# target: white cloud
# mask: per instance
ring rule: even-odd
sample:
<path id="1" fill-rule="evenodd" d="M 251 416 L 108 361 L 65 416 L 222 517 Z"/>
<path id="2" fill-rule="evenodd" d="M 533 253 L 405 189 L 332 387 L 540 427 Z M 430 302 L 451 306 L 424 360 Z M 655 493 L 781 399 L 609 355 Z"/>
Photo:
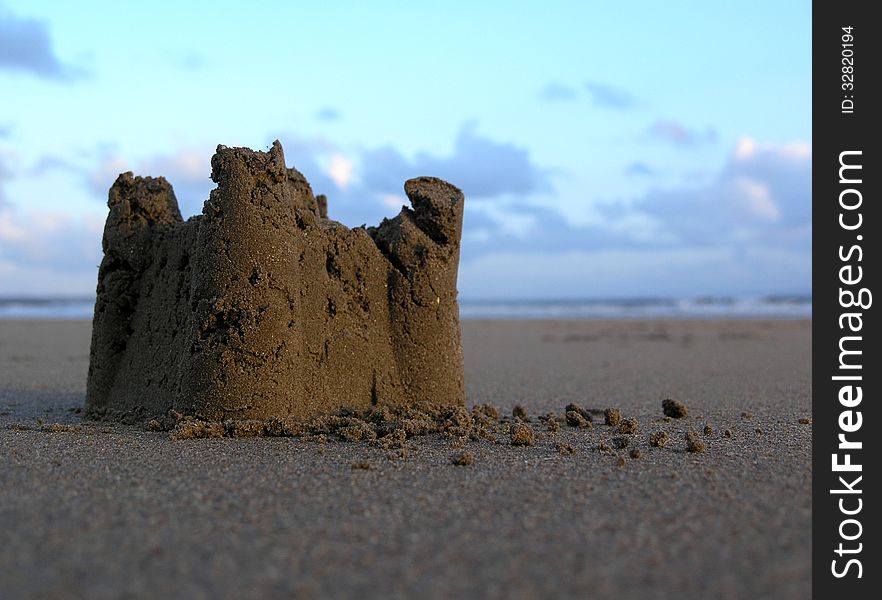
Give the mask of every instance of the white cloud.
<path id="1" fill-rule="evenodd" d="M 87 173 L 87 183 L 92 192 L 98 197 L 105 198 L 110 188 L 120 173 L 131 171 L 137 176 L 165 177 L 172 185 L 182 213 L 185 218 L 193 214 L 201 213 L 203 203 L 207 198 L 214 185 L 210 178 L 211 168 L 210 160 L 215 148 L 185 147 L 166 154 L 162 154 L 134 159 L 116 155 L 107 155 L 100 160 L 97 166 Z"/>
<path id="2" fill-rule="evenodd" d="M 343 189 L 347 188 L 352 181 L 354 169 L 354 163 L 341 154 L 332 154 L 329 164 L 326 170 L 327 174 L 339 188 Z"/>
<path id="3" fill-rule="evenodd" d="M 13 220 L 10 212 L 0 212 L 0 243 L 5 243 L 9 244 L 22 242 L 26 237 L 26 230 Z"/>
<path id="4" fill-rule="evenodd" d="M 709 242 L 739 244 L 749 239 L 774 244 L 794 244 L 794 231 L 803 231 L 811 222 L 811 148 L 803 142 L 778 145 L 761 143 L 751 138 L 741 138 L 734 148 L 729 161 L 716 176 L 703 185 L 692 188 L 653 189 L 630 206 L 635 210 L 653 216 L 683 245 Z M 808 244 L 808 238 L 800 235 L 801 244 Z"/>
<path id="5" fill-rule="evenodd" d="M 756 140 L 748 136 L 746 136 L 739 139 L 736 144 L 733 155 L 736 160 L 743 161 L 750 159 L 755 155 L 758 147 Z"/>
<path id="6" fill-rule="evenodd" d="M 787 143 L 786 143 L 778 147 L 778 152 L 781 156 L 795 160 L 806 160 L 811 158 L 812 154 L 812 149 L 810 144 L 804 141 L 799 140 Z"/>
<path id="7" fill-rule="evenodd" d="M 764 183 L 748 177 L 736 177 L 735 184 L 743 198 L 749 213 L 762 220 L 771 221 L 777 221 L 781 215 L 780 210 L 771 196 L 768 186 Z"/>
<path id="8" fill-rule="evenodd" d="M 210 169 L 210 155 L 197 149 L 189 148 L 184 148 L 170 155 L 160 155 L 138 163 L 139 168 L 143 170 L 145 175 L 159 176 L 159 175 L 187 180 L 203 180 L 209 177 Z"/>
<path id="9" fill-rule="evenodd" d="M 76 215 L 66 212 L 29 209 L 21 212 L 10 208 L 0 211 L 0 258 L 11 260 L 23 265 L 43 265 L 61 269 L 90 264 L 97 265 L 101 257 L 101 238 L 103 230 L 103 219 L 97 215 Z"/>
<path id="10" fill-rule="evenodd" d="M 403 206 L 409 205 L 409 200 L 404 196 L 400 194 L 391 194 L 383 193 L 379 194 L 380 200 L 384 206 L 395 210 L 399 209 Z"/>
<path id="11" fill-rule="evenodd" d="M 761 153 L 774 156 L 779 159 L 784 159 L 798 162 L 810 160 L 812 155 L 812 148 L 808 142 L 801 140 L 796 140 L 780 144 L 762 144 L 750 136 L 744 136 L 737 141 L 732 157 L 737 161 L 747 161 L 751 160 Z"/>

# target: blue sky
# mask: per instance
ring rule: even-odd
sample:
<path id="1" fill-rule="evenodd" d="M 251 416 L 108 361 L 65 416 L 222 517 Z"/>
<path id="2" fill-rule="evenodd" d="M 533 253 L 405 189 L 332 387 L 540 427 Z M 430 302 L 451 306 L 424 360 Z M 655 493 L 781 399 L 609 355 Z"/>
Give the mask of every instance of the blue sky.
<path id="1" fill-rule="evenodd" d="M 217 144 L 265 149 L 276 137 L 283 142 L 288 164 L 303 171 L 317 193 L 328 194 L 331 217 L 353 226 L 395 215 L 403 202 L 403 180 L 418 175 L 440 175 L 465 190 L 467 202 L 459 285 L 462 298 L 525 298 L 801 294 L 811 288 L 811 2 L 466 2 L 454 3 L 266 2 L 245 8 L 234 2 L 77 3 L 0 1 L 0 295 L 90 294 L 94 291 L 107 190 L 121 170 L 169 178 L 185 215 L 197 214 L 211 187 L 209 160 Z"/>

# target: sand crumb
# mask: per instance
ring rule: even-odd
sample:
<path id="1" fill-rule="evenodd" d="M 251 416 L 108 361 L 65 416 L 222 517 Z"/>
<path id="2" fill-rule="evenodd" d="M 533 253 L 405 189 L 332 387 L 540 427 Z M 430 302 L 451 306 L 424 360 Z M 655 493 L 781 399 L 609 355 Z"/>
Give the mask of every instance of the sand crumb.
<path id="1" fill-rule="evenodd" d="M 577 413 L 581 416 L 588 421 L 594 421 L 590 410 L 585 409 L 579 405 L 574 403 L 569 403 L 565 408 L 565 412 L 568 412 L 572 411 Z"/>
<path id="2" fill-rule="evenodd" d="M 799 418 L 798 420 L 799 424 L 806 425 L 808 425 L 812 423 L 812 419 L 810 418 Z"/>
<path id="3" fill-rule="evenodd" d="M 380 448 L 385 450 L 398 449 L 403 447 L 407 436 L 404 429 L 399 428 L 394 430 L 386 435 L 375 440 L 375 444 Z"/>
<path id="4" fill-rule="evenodd" d="M 365 461 L 357 461 L 351 463 L 351 470 L 372 470 L 373 466 L 371 462 Z"/>
<path id="5" fill-rule="evenodd" d="M 564 455 L 572 455 L 576 453 L 576 448 L 570 444 L 563 442 L 555 442 L 555 447 L 559 454 Z"/>
<path id="6" fill-rule="evenodd" d="M 458 466 L 468 466 L 474 464 L 475 460 L 474 454 L 467 452 L 463 452 L 454 455 L 451 460 L 452 464 Z"/>
<path id="7" fill-rule="evenodd" d="M 172 440 L 196 439 L 209 438 L 219 438 L 224 436 L 226 432 L 224 425 L 218 422 L 213 422 L 193 420 L 181 420 L 175 427 L 168 436 Z"/>
<path id="8" fill-rule="evenodd" d="M 477 404 L 472 410 L 473 416 L 482 415 L 494 421 L 498 421 L 499 417 L 499 413 L 498 409 L 494 406 L 489 404 Z"/>
<path id="9" fill-rule="evenodd" d="M 529 417 L 526 408 L 519 404 L 513 408 L 512 414 L 514 418 L 523 421 L 529 421 Z"/>
<path id="10" fill-rule="evenodd" d="M 732 436 L 732 432 L 730 429 L 726 429 L 723 431 L 723 435 L 727 438 L 731 438 Z"/>
<path id="11" fill-rule="evenodd" d="M 634 418 L 628 418 L 621 421 L 616 429 L 618 433 L 623 434 L 633 434 L 637 432 L 639 426 L 638 421 Z"/>
<path id="12" fill-rule="evenodd" d="M 706 435 L 711 435 L 714 433 L 714 429 L 712 425 L 710 423 L 706 423 L 703 429 L 703 433 Z"/>
<path id="13" fill-rule="evenodd" d="M 621 413 L 619 409 L 614 407 L 610 407 L 604 411 L 605 423 L 607 425 L 615 427 L 620 423 L 621 419 Z"/>
<path id="14" fill-rule="evenodd" d="M 442 410 L 440 417 L 441 421 L 440 430 L 444 437 L 458 437 L 469 436 L 474 423 L 473 418 L 464 407 L 450 407 Z"/>
<path id="15" fill-rule="evenodd" d="M 224 426 L 226 431 L 226 435 L 230 437 L 261 437 L 265 435 L 265 421 L 257 420 L 229 420 L 224 422 Z"/>
<path id="16" fill-rule="evenodd" d="M 705 451 L 706 447 L 705 443 L 701 440 L 695 431 L 691 430 L 685 433 L 686 447 L 687 451 L 691 453 L 701 453 Z"/>
<path id="17" fill-rule="evenodd" d="M 588 418 L 584 414 L 574 410 L 567 410 L 565 414 L 565 418 L 568 425 L 580 428 L 589 428 L 593 426 L 592 421 Z"/>
<path id="18" fill-rule="evenodd" d="M 512 446 L 531 446 L 535 444 L 535 435 L 531 427 L 524 423 L 518 422 L 511 425 L 510 432 L 510 442 Z"/>
<path id="19" fill-rule="evenodd" d="M 642 456 L 641 452 L 639 448 L 635 448 L 630 451 L 629 456 L 633 459 L 638 459 Z"/>
<path id="20" fill-rule="evenodd" d="M 663 400 L 662 405 L 664 415 L 673 418 L 679 419 L 688 416 L 688 407 L 681 401 L 669 398 Z"/>
<path id="21" fill-rule="evenodd" d="M 664 447 L 668 443 L 669 437 L 667 433 L 662 431 L 657 432 L 650 433 L 648 440 L 650 445 L 654 447 Z"/>
<path id="22" fill-rule="evenodd" d="M 375 428 L 366 422 L 357 419 L 357 422 L 347 425 L 337 430 L 337 433 L 343 440 L 351 442 L 364 441 L 372 441 L 377 438 L 377 434 Z"/>
<path id="23" fill-rule="evenodd" d="M 602 453 L 609 454 L 615 454 L 615 450 L 604 441 L 601 441 L 597 447 L 597 450 Z"/>
<path id="24" fill-rule="evenodd" d="M 387 452 L 385 457 L 389 460 L 406 460 L 409 456 L 409 450 L 406 448 L 402 448 L 394 451 Z"/>

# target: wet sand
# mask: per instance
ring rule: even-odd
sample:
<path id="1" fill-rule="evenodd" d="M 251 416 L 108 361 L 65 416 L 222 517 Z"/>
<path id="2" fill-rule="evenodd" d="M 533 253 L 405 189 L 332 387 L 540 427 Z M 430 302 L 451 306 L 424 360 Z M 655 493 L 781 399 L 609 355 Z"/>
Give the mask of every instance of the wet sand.
<path id="1" fill-rule="evenodd" d="M 811 597 L 811 425 L 799 421 L 811 417 L 811 338 L 809 321 L 696 321 L 463 322 L 463 343 L 469 404 L 492 403 L 508 414 L 518 403 L 527 409 L 539 439 L 533 447 L 470 441 L 464 449 L 436 435 L 410 440 L 406 460 L 388 460 L 386 451 L 365 444 L 333 441 L 323 444 L 290 438 L 170 440 L 168 434 L 119 425 L 83 423 L 77 411 L 84 403 L 90 323 L 72 321 L 0 321 L 0 588 L 4 598 L 240 597 L 489 598 L 804 598 Z M 549 432 L 535 417 L 552 410 L 561 416 L 569 401 L 591 408 L 617 407 L 640 423 L 632 445 L 642 451 L 636 460 L 626 450 L 597 451 L 616 434 L 601 421 L 587 431 L 563 425 L 559 433 Z M 689 417 L 661 423 L 663 398 L 678 398 L 689 406 Z M 699 431 L 707 451 L 686 453 L 685 431 Z M 646 436 L 662 429 L 671 436 L 666 448 L 650 447 Z M 455 466 L 451 460 L 465 451 L 475 456 L 471 466 Z M 575 454 L 560 454 L 557 443 L 571 444 Z"/>

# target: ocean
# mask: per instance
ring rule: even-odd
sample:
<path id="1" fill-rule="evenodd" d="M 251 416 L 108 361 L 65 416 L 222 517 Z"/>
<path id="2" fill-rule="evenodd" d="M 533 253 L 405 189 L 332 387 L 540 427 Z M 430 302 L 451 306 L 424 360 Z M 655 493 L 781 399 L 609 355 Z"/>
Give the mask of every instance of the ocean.
<path id="1" fill-rule="evenodd" d="M 669 298 L 585 299 L 549 300 L 478 300 L 460 299 L 460 314 L 463 319 L 612 319 L 627 318 L 642 319 L 658 318 L 691 319 L 698 318 L 727 319 L 731 318 L 808 319 L 812 318 L 812 302 L 810 296 L 768 296 L 756 298 L 704 297 L 683 299 Z M 91 319 L 93 312 L 94 298 L 0 298 L 0 319 Z"/>

